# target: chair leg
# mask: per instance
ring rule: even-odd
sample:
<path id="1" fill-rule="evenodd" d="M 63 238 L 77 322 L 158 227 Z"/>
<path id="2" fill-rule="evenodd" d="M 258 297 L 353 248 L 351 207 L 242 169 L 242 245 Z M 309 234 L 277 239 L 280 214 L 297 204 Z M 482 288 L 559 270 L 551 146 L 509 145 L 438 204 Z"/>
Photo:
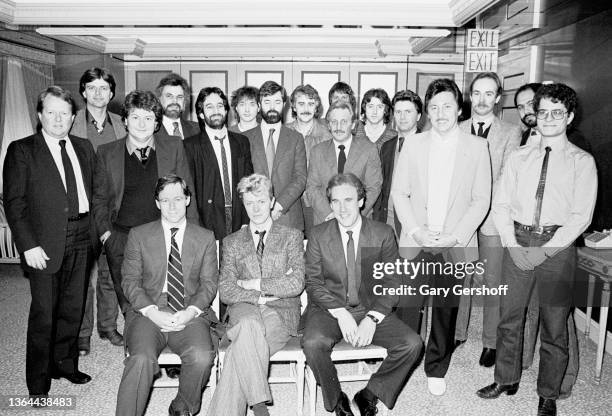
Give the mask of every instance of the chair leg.
<path id="1" fill-rule="evenodd" d="M 305 361 L 298 361 L 294 364 L 296 368 L 295 371 L 295 376 L 297 392 L 297 399 L 296 401 L 297 405 L 296 414 L 299 416 L 303 416 L 304 398 L 305 369 Z"/>

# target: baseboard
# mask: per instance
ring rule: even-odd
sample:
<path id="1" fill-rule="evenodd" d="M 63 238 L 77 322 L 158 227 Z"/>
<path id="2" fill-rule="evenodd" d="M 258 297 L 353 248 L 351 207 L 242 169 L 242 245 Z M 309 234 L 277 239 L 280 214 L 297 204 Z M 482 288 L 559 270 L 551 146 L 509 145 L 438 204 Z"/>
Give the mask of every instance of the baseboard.
<path id="1" fill-rule="evenodd" d="M 586 327 L 587 323 L 586 319 L 586 315 L 583 311 L 579 309 L 575 309 L 574 317 L 576 326 L 577 329 L 583 333 L 585 332 Z M 596 345 L 599 340 L 599 323 L 591 319 L 590 326 L 590 330 L 589 337 Z M 605 350 L 608 354 L 612 355 L 612 334 L 609 330 L 606 333 L 606 346 Z"/>

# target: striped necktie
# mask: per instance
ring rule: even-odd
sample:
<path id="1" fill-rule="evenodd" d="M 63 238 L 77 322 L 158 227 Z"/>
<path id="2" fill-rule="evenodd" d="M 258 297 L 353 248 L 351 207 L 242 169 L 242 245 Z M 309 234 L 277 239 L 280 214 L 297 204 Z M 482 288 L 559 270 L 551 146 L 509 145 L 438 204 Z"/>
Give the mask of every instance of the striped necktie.
<path id="1" fill-rule="evenodd" d="M 168 307 L 174 311 L 179 311 L 185 309 L 183 275 L 180 253 L 178 247 L 175 237 L 179 229 L 174 226 L 171 230 L 171 247 L 168 259 L 167 276 Z"/>
<path id="2" fill-rule="evenodd" d="M 274 127 L 269 130 L 269 134 L 265 150 L 269 174 L 269 178 L 272 179 L 272 171 L 274 162 L 275 154 L 275 148 L 274 144 L 273 137 L 275 131 Z"/>
<path id="3" fill-rule="evenodd" d="M 265 248 L 264 239 L 266 232 L 265 230 L 261 231 L 255 231 L 255 233 L 259 235 L 259 239 L 256 251 L 256 253 L 260 268 L 261 270 L 262 265 L 264 249 Z"/>

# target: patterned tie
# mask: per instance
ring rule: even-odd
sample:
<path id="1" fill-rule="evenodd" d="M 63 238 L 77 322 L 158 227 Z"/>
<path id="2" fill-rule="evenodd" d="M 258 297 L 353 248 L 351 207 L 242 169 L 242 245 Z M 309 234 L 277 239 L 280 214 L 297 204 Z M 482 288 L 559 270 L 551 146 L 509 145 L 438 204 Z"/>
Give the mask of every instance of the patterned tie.
<path id="1" fill-rule="evenodd" d="M 404 142 L 405 138 L 401 136 L 400 136 L 398 140 L 398 153 L 400 153 L 402 149 Z"/>
<path id="2" fill-rule="evenodd" d="M 542 165 L 540 177 L 537 188 L 536 193 L 536 208 L 534 213 L 533 222 L 533 227 L 535 228 L 539 227 L 543 197 L 545 185 L 549 156 L 551 149 L 548 145 L 545 149 L 545 154 Z"/>
<path id="3" fill-rule="evenodd" d="M 184 293 L 183 274 L 180 254 L 175 237 L 179 229 L 174 226 L 171 230 L 171 247 L 168 259 L 167 276 L 168 307 L 174 311 L 179 311 L 184 309 Z"/>
<path id="4" fill-rule="evenodd" d="M 179 122 L 176 122 L 176 121 L 172 123 L 174 128 L 173 132 L 173 136 L 176 136 L 182 138 L 182 135 L 179 128 Z"/>
<path id="5" fill-rule="evenodd" d="M 266 147 L 266 156 L 269 174 L 269 177 L 272 178 L 272 171 L 275 155 L 275 148 L 273 139 L 273 135 L 275 131 L 275 129 L 273 128 L 269 130 L 269 134 Z"/>
<path id="6" fill-rule="evenodd" d="M 346 261 L 348 276 L 348 302 L 349 306 L 355 306 L 359 305 L 359 299 L 356 287 L 356 267 L 355 250 L 355 246 L 354 241 L 352 236 L 353 232 L 351 231 L 346 231 L 348 236 Z"/>
<path id="7" fill-rule="evenodd" d="M 263 255 L 265 246 L 264 243 L 264 237 L 266 233 L 265 229 L 262 231 L 255 231 L 255 233 L 259 235 L 259 239 L 256 251 L 257 257 L 259 263 L 260 269 L 260 271 L 262 267 Z"/>
<path id="8" fill-rule="evenodd" d="M 215 135 L 215 140 L 219 141 L 221 149 L 221 155 L 223 183 L 224 196 L 225 216 L 225 227 L 226 235 L 231 234 L 232 230 L 232 206 L 231 183 L 229 177 L 229 172 L 226 152 L 224 146 L 224 142 L 225 136 L 221 137 L 216 137 Z"/>
<path id="9" fill-rule="evenodd" d="M 484 128 L 483 128 L 485 123 L 483 122 L 479 122 L 477 123 L 479 127 L 478 128 L 477 135 L 480 137 L 486 138 L 484 132 Z"/>
<path id="10" fill-rule="evenodd" d="M 344 172 L 345 162 L 346 164 L 346 159 L 345 146 L 343 145 L 339 145 L 338 147 L 340 151 L 338 157 L 338 173 L 341 174 Z"/>
<path id="11" fill-rule="evenodd" d="M 76 178 L 74 173 L 74 169 L 66 150 L 66 140 L 60 140 L 59 142 L 61 149 L 61 156 L 64 172 L 68 204 L 68 217 L 74 217 L 79 215 L 79 205 Z"/>
<path id="12" fill-rule="evenodd" d="M 148 160 L 148 156 L 147 151 L 149 147 L 150 146 L 146 146 L 146 147 L 136 149 L 140 152 L 140 159 L 142 164 L 145 165 Z"/>

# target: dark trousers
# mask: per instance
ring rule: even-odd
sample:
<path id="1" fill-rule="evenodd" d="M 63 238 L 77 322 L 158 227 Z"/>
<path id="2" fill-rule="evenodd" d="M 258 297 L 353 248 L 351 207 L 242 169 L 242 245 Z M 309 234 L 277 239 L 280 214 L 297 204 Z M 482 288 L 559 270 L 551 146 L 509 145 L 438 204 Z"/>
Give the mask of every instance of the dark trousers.
<path id="1" fill-rule="evenodd" d="M 162 350 L 167 346 L 181 358 L 181 370 L 178 393 L 172 404 L 173 408 L 177 410 L 187 410 L 194 414 L 200 410 L 202 391 L 210 376 L 212 366 L 216 354 L 212 342 L 208 320 L 200 316 L 190 321 L 183 330 L 174 332 L 164 332 L 148 318 L 130 309 L 126 315 L 126 328 L 124 332 L 129 356 L 124 362 L 124 369 L 118 393 L 116 412 L 116 416 L 135 416 L 144 414 L 154 377 L 159 371 L 157 360 Z"/>
<path id="2" fill-rule="evenodd" d="M 121 269 L 124 255 L 124 251 L 127 241 L 128 233 L 115 227 L 114 227 L 110 236 L 104 246 L 110 272 L 120 309 L 125 314 L 128 309 L 129 303 L 125 295 L 121 286 L 122 278 Z"/>
<path id="3" fill-rule="evenodd" d="M 93 255 L 89 231 L 90 216 L 79 221 L 68 222 L 66 234 L 66 247 L 60 269 L 55 273 L 47 273 L 43 270 L 28 273 L 32 299 L 28 320 L 26 354 L 26 381 L 29 393 L 34 395 L 47 394 L 49 390 L 51 373 L 56 370 L 68 373 L 78 370 L 78 358 L 77 339 L 83 314 L 86 290 L 86 284 Z"/>
<path id="4" fill-rule="evenodd" d="M 80 330 L 79 337 L 91 337 L 93 331 L 94 321 L 94 291 L 97 308 L 97 326 L 98 332 L 108 332 L 117 329 L 118 305 L 117 297 L 111 277 L 105 253 L 99 257 L 90 274 L 88 282 L 87 294 L 83 319 Z M 94 278 L 96 280 L 95 291 L 93 283 Z"/>
<path id="5" fill-rule="evenodd" d="M 368 389 L 373 393 L 389 408 L 393 408 L 400 392 L 407 381 L 409 375 L 419 360 L 423 347 L 422 340 L 414 331 L 399 320 L 394 314 L 390 314 L 377 326 L 373 337 L 372 344 L 386 348 L 388 354 L 376 373 L 372 375 L 367 385 Z M 301 341 L 306 360 L 322 390 L 325 409 L 331 412 L 335 407 L 340 397 L 341 389 L 336 369 L 331 359 L 331 353 L 335 344 L 342 340 L 342 334 L 336 319 L 328 312 L 315 306 L 308 309 L 303 339 Z M 358 324 L 364 319 L 366 311 L 362 306 L 349 309 Z"/>
<path id="6" fill-rule="evenodd" d="M 459 296 L 453 295 L 452 289 L 448 297 L 434 295 L 431 319 L 431 330 L 425 351 L 425 361 L 424 366 L 425 372 L 428 377 L 444 378 L 447 372 L 455 346 L 455 333 L 459 300 Z M 415 294 L 402 296 L 397 312 L 398 317 L 416 332 L 420 331 L 421 317 L 421 310 L 429 296 L 419 292 L 420 288 L 427 286 L 431 288 L 448 288 L 463 283 L 452 276 L 440 275 L 436 273 L 427 274 L 423 273 L 412 279 L 407 275 L 402 275 L 402 283 L 415 288 Z M 444 264 L 445 260 L 441 254 L 433 254 L 422 251 L 413 261 L 434 264 Z"/>
<path id="7" fill-rule="evenodd" d="M 532 291 L 536 285 L 539 297 L 540 331 L 540 360 L 537 387 L 538 395 L 544 398 L 555 399 L 559 397 L 560 388 L 568 365 L 568 340 L 567 321 L 572 301 L 573 279 L 576 258 L 575 247 L 570 246 L 545 261 L 533 270 L 523 271 L 516 266 L 507 252 L 504 257 L 502 283 L 508 285 L 508 294 L 501 299 L 501 315 L 497 333 L 497 357 L 495 369 L 495 382 L 502 384 L 518 383 L 521 379 L 523 338 L 526 311 Z M 530 232 L 516 231 L 517 241 L 523 246 L 542 246 L 550 237 L 537 239 Z"/>

